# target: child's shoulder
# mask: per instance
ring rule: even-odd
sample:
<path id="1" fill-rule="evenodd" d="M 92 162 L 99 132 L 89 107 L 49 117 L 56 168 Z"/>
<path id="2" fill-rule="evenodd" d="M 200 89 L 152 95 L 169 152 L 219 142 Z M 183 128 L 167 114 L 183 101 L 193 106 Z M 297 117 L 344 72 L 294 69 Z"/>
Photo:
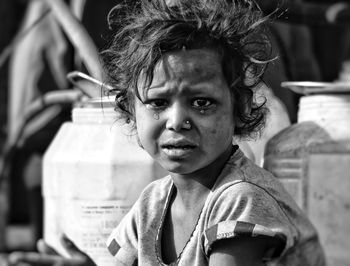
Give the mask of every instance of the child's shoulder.
<path id="1" fill-rule="evenodd" d="M 208 207 L 223 213 L 243 213 L 250 209 L 250 215 L 266 219 L 264 214 L 268 213 L 273 216 L 278 217 L 291 225 L 294 231 L 299 224 L 304 224 L 311 225 L 301 210 L 279 180 L 269 172 L 255 164 L 246 157 L 244 155 L 242 151 L 238 150 L 228 162 L 213 188 L 211 198 Z"/>
<path id="2" fill-rule="evenodd" d="M 311 247 L 321 252 L 320 246 L 317 239 L 316 231 L 308 219 L 282 185 L 272 174 L 256 165 L 247 158 L 240 151 L 228 162 L 213 188 L 210 198 L 206 206 L 206 214 L 204 239 L 205 239 L 206 250 L 210 249 L 212 243 L 220 239 L 233 235 L 247 235 L 251 234 L 251 236 L 262 235 L 280 238 L 284 243 L 284 247 L 280 254 L 288 263 L 282 265 L 294 265 L 289 263 L 290 260 L 296 259 L 297 253 L 304 254 L 305 247 Z"/>
<path id="3" fill-rule="evenodd" d="M 214 188 L 217 192 L 218 195 L 225 195 L 224 191 L 226 190 L 226 194 L 231 193 L 252 193 L 265 194 L 278 202 L 287 202 L 295 207 L 294 201 L 290 196 L 280 181 L 272 173 L 257 165 L 246 157 L 241 150 L 238 150 L 230 159 L 218 179 Z"/>

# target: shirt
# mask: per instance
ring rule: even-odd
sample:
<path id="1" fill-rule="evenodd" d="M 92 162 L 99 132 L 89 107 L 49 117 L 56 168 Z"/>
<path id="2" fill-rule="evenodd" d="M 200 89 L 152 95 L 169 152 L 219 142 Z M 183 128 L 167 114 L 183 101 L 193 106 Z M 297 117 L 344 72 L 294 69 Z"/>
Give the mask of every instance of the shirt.
<path id="1" fill-rule="evenodd" d="M 207 198 L 192 234 L 177 260 L 169 265 L 187 265 L 199 266 L 208 265 L 211 249 L 214 243 L 223 239 L 232 238 L 243 235 L 253 237 L 260 235 L 279 238 L 283 244 L 270 257 L 266 258 L 266 265 L 302 266 L 325 265 L 324 255 L 315 229 L 306 216 L 283 187 L 281 183 L 270 173 L 256 165 L 243 155 L 242 150 L 237 150 L 230 158 L 218 177 Z M 175 186 L 169 175 L 148 185 L 130 211 L 122 220 L 107 241 L 108 249 L 116 259 L 128 265 L 168 265 L 163 262 L 161 254 L 161 241 L 163 224 Z"/>

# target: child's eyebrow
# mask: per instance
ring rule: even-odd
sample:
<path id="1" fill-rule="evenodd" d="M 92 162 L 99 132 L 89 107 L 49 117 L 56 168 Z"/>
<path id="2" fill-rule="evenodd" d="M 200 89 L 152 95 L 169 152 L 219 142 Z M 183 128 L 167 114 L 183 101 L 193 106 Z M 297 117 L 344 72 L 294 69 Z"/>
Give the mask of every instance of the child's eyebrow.
<path id="1" fill-rule="evenodd" d="M 210 94 L 214 96 L 217 88 L 209 84 L 203 83 L 198 83 L 200 84 L 187 85 L 183 86 L 179 92 L 179 94 L 185 94 L 190 96 L 193 95 L 201 95 L 210 93 Z M 155 95 L 165 97 L 171 96 L 176 90 L 170 87 L 157 85 L 157 86 L 152 87 L 145 89 L 144 96 L 145 97 L 151 97 Z"/>
<path id="2" fill-rule="evenodd" d="M 184 87 L 184 92 L 190 94 L 201 94 L 201 93 L 210 91 L 211 92 L 215 91 L 216 86 L 212 86 L 212 84 L 198 83 L 200 84 L 195 84 L 192 86 L 188 86 Z"/>

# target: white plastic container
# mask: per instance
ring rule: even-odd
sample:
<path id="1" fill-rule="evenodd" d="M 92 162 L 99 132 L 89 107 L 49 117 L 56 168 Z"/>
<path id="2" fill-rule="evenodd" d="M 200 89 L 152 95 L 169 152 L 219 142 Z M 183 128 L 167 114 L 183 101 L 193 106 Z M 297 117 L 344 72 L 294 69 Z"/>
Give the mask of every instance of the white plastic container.
<path id="1" fill-rule="evenodd" d="M 151 157 L 138 146 L 135 136 L 131 137 L 127 125 L 122 125 L 116 121 L 116 114 L 113 108 L 113 104 L 107 99 L 96 99 L 85 103 L 84 106 L 74 108 L 72 112 L 72 122 L 64 123 L 44 155 L 43 172 L 44 220 L 44 238 L 46 242 L 64 254 L 59 238 L 64 233 L 94 260 L 98 266 L 113 266 L 113 258 L 109 253 L 105 243 L 107 238 L 136 200 L 144 187 L 152 181 L 165 175 L 165 171 L 155 164 Z"/>
<path id="2" fill-rule="evenodd" d="M 328 265 L 348 266 L 350 262 L 350 244 L 349 240 L 350 230 L 350 120 L 350 93 L 336 93 L 320 94 L 315 93 L 301 97 L 299 106 L 298 123 L 287 128 L 271 138 L 266 147 L 264 167 L 273 173 L 284 185 L 299 205 L 307 214 L 317 229 L 327 257 Z"/>

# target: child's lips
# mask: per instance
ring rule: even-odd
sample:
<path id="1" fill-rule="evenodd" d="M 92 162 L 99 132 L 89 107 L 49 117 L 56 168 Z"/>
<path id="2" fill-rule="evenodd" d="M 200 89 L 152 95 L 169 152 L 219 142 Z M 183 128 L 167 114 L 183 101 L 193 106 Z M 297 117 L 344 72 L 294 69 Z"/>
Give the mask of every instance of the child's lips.
<path id="1" fill-rule="evenodd" d="M 196 147 L 196 145 L 190 142 L 186 141 L 181 141 L 177 142 L 169 142 L 161 145 L 161 148 L 164 153 L 170 157 L 176 158 L 177 157 L 184 157 L 188 155 L 193 152 L 193 151 Z"/>
<path id="2" fill-rule="evenodd" d="M 165 154 L 172 158 L 177 158 L 184 157 L 188 155 L 193 152 L 193 151 L 195 147 L 163 147 L 162 149 Z"/>

